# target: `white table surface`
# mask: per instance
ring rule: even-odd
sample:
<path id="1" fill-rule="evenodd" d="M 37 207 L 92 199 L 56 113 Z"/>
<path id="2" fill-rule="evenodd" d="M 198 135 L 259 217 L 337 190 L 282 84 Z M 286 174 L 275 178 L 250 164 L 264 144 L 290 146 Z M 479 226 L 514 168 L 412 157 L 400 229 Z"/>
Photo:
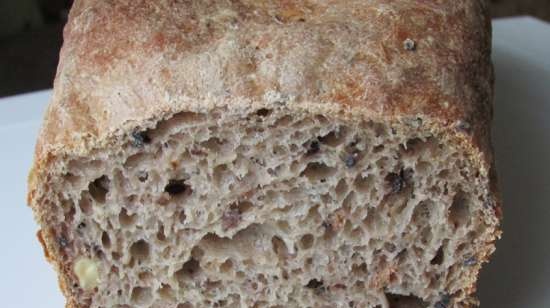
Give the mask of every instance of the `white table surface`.
<path id="1" fill-rule="evenodd" d="M 483 308 L 539 308 L 550 307 L 550 24 L 526 17 L 494 21 L 494 46 L 493 57 L 496 70 L 496 109 L 493 134 L 497 156 L 497 164 L 504 201 L 504 235 L 497 245 L 497 251 L 490 264 L 486 265 L 482 273 L 478 292 Z M 64 304 L 54 273 L 43 257 L 43 253 L 35 235 L 37 228 L 30 209 L 25 205 L 26 178 L 31 163 L 35 139 L 45 107 L 50 95 L 50 90 L 0 99 L 0 193 L 3 203 L 0 207 L 0 307 L 62 308 Z"/>

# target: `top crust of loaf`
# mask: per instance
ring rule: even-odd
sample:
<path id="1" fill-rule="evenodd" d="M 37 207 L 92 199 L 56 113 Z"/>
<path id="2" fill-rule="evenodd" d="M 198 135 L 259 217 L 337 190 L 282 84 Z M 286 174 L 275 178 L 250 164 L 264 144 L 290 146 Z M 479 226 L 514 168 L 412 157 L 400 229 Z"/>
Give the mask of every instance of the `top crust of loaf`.
<path id="1" fill-rule="evenodd" d="M 116 1 L 76 0 L 69 16 L 52 98 L 37 142 L 34 165 L 29 178 L 28 202 L 32 205 L 37 187 L 47 175 L 51 162 L 67 155 L 85 155 L 94 149 L 112 145 L 117 138 L 137 128 L 152 127 L 155 122 L 181 110 L 207 110 L 223 104 L 232 108 L 247 108 L 283 103 L 292 108 L 330 114 L 337 117 L 352 119 L 358 117 L 394 120 L 404 118 L 418 118 L 431 130 L 446 131 L 479 165 L 482 174 L 489 176 L 492 164 L 489 129 L 492 114 L 493 78 L 490 56 L 490 23 L 485 2 L 480 0 L 446 0 L 430 1 L 412 0 L 260 1 L 256 0 L 226 1 Z"/>

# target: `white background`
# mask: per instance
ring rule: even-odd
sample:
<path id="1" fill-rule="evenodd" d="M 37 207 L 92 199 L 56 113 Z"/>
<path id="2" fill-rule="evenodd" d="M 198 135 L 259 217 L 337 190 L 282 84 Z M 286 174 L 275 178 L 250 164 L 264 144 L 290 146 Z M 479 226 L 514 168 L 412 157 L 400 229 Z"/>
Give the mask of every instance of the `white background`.
<path id="1" fill-rule="evenodd" d="M 504 201 L 503 239 L 497 243 L 497 251 L 490 264 L 486 265 L 481 276 L 478 293 L 484 308 L 537 308 L 550 307 L 550 25 L 530 18 L 518 18 L 494 21 L 494 46 L 493 55 L 496 72 L 496 109 L 493 134 L 497 156 L 497 164 Z M 0 232 L 0 307 L 62 308 L 64 304 L 53 271 L 44 259 L 42 250 L 35 236 L 37 228 L 30 209 L 25 205 L 26 178 L 31 163 L 35 139 L 50 92 L 44 91 L 0 100 Z"/>

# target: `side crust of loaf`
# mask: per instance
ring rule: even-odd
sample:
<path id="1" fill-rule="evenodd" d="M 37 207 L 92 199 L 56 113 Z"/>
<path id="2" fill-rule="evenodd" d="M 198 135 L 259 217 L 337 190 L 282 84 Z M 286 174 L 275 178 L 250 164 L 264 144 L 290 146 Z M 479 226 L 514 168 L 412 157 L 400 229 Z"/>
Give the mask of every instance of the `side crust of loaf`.
<path id="1" fill-rule="evenodd" d="M 30 174 L 28 200 L 42 229 L 38 235 L 48 257 L 60 274 L 60 285 L 67 298 L 67 307 L 84 307 L 81 293 L 75 293 L 73 263 L 59 250 L 59 237 L 51 227 L 64 219 L 52 214 L 61 208 L 59 184 L 67 182 L 68 163 L 91 157 L 112 159 L 122 148 L 126 151 L 140 133 L 157 131 L 159 125 L 188 112 L 205 115 L 221 110 L 244 122 L 261 110 L 289 115 L 326 118 L 331 123 L 379 123 L 391 135 L 392 128 L 403 131 L 406 138 L 437 136 L 438 143 L 463 155 L 467 169 L 478 184 L 484 210 L 478 213 L 491 232 L 483 236 L 483 246 L 476 247 L 476 265 L 467 274 L 467 284 L 454 304 L 461 308 L 477 303 L 472 296 L 480 265 L 488 259 L 500 234 L 498 226 L 501 215 L 489 130 L 492 115 L 493 79 L 490 57 L 490 23 L 485 2 L 476 0 L 429 3 L 422 1 L 380 1 L 283 1 L 240 1 L 229 4 L 221 1 L 192 1 L 184 5 L 167 1 L 75 1 L 64 35 L 65 39 L 53 94 L 37 144 L 34 164 Z M 430 303 L 438 302 L 432 295 Z"/>

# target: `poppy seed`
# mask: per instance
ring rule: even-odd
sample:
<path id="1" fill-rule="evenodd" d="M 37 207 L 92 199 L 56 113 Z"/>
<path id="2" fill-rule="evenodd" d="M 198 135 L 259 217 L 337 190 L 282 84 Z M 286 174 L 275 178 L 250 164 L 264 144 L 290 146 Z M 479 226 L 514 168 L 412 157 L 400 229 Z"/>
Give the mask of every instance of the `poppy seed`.
<path id="1" fill-rule="evenodd" d="M 355 159 L 354 155 L 348 155 L 345 159 L 344 161 L 346 166 L 349 168 L 350 168 L 354 167 L 356 163 L 356 159 Z"/>
<path id="2" fill-rule="evenodd" d="M 414 51 L 416 49 L 416 45 L 415 41 L 409 38 L 408 38 L 403 42 L 403 46 L 405 50 L 410 51 Z"/>
<path id="3" fill-rule="evenodd" d="M 477 258 L 474 256 L 468 258 L 462 263 L 466 266 L 473 266 L 477 264 Z"/>
<path id="4" fill-rule="evenodd" d="M 143 147 L 145 144 L 149 144 L 151 141 L 150 137 L 148 136 L 146 132 L 133 131 L 131 135 L 132 135 L 132 145 L 135 147 Z"/>
<path id="5" fill-rule="evenodd" d="M 68 240 L 63 236 L 59 236 L 61 237 L 58 237 L 57 241 L 60 247 L 63 248 L 67 247 L 68 245 Z"/>

